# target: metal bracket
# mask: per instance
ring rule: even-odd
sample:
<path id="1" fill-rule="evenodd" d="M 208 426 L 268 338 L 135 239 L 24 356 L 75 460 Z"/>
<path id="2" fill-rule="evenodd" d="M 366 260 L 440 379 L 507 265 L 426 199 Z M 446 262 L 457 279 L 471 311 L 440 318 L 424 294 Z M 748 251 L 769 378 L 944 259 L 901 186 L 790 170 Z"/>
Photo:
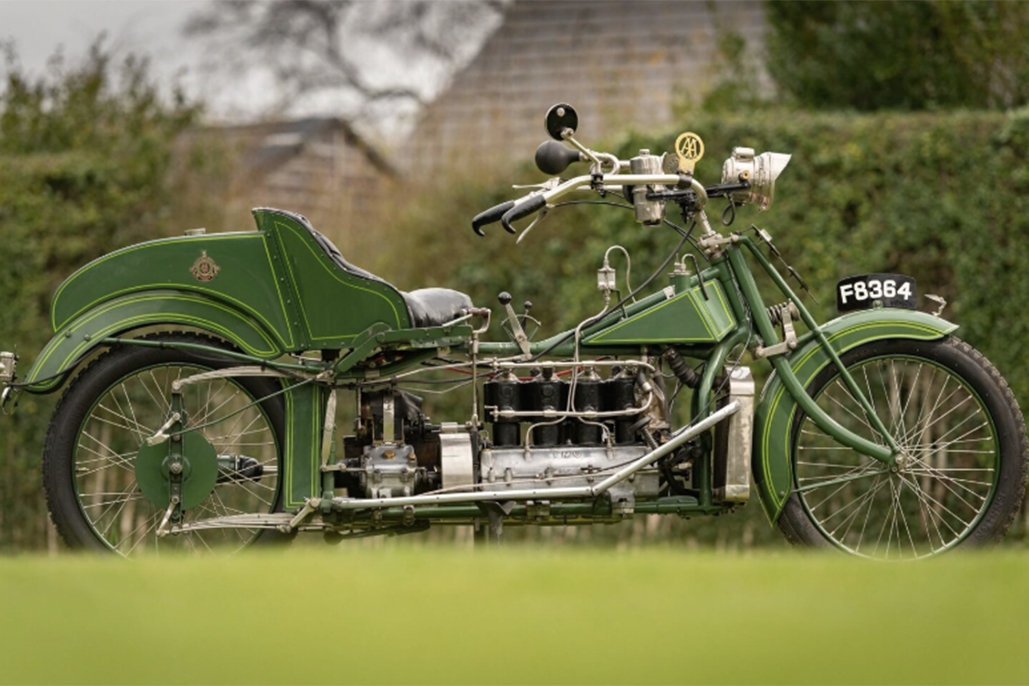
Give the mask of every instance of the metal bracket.
<path id="1" fill-rule="evenodd" d="M 612 513 L 616 516 L 623 518 L 630 518 L 635 512 L 635 497 L 631 491 L 627 490 L 625 492 L 611 493 L 610 496 L 612 503 Z"/>
<path id="2" fill-rule="evenodd" d="M 527 518 L 531 521 L 544 521 L 550 518 L 550 500 L 533 501 L 531 500 L 526 502 L 526 512 Z"/>
<path id="3" fill-rule="evenodd" d="M 381 439 L 381 443 L 393 443 L 395 440 L 396 429 L 395 420 L 395 401 L 392 393 L 384 394 L 382 399 L 383 421 L 383 433 Z"/>
<path id="4" fill-rule="evenodd" d="M 765 358 L 785 353 L 794 350 L 797 346 L 797 338 L 792 321 L 791 307 L 785 307 L 782 312 L 783 341 L 774 345 L 767 347 L 758 346 L 754 353 L 755 357 L 761 358 Z"/>
<path id="5" fill-rule="evenodd" d="M 932 294 L 926 294 L 925 297 L 930 300 L 938 304 L 938 308 L 930 314 L 934 316 L 939 317 L 942 313 L 947 304 L 947 300 L 941 296 Z"/>
<path id="6" fill-rule="evenodd" d="M 321 507 L 322 499 L 318 498 L 312 498 L 306 500 L 303 507 L 288 523 L 278 527 L 281 532 L 285 533 L 289 533 L 297 529 L 304 520 Z"/>
<path id="7" fill-rule="evenodd" d="M 168 430 L 175 424 L 181 420 L 181 416 L 179 412 L 174 412 L 156 433 L 152 436 L 147 438 L 146 441 L 147 445 L 154 446 L 166 442 L 169 438 Z"/>
<path id="8" fill-rule="evenodd" d="M 739 242 L 739 236 L 734 233 L 729 236 L 725 236 L 713 230 L 707 217 L 705 211 L 701 210 L 695 213 L 704 230 L 698 244 L 704 252 L 705 256 L 710 260 L 720 256 L 724 251 L 722 246 Z"/>
<path id="9" fill-rule="evenodd" d="M 164 515 L 160 524 L 155 532 L 158 538 L 162 538 L 173 532 L 169 527 L 169 523 L 180 502 L 180 497 L 177 495 L 173 495 L 170 500 L 170 503 Z"/>

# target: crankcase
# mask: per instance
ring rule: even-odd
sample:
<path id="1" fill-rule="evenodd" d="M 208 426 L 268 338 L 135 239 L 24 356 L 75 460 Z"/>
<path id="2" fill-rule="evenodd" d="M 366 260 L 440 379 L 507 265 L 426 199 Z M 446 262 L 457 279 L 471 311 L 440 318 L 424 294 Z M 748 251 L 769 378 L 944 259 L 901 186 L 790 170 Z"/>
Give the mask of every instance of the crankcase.
<path id="1" fill-rule="evenodd" d="M 497 490 L 509 489 L 575 487 L 595 485 L 611 474 L 615 469 L 641 457 L 650 451 L 644 446 L 584 447 L 570 445 L 556 448 L 497 448 L 483 450 L 480 456 L 480 481 L 489 484 Z M 638 472 L 611 489 L 613 498 L 627 493 L 635 498 L 657 498 L 660 488 L 660 476 L 657 467 L 649 467 Z"/>

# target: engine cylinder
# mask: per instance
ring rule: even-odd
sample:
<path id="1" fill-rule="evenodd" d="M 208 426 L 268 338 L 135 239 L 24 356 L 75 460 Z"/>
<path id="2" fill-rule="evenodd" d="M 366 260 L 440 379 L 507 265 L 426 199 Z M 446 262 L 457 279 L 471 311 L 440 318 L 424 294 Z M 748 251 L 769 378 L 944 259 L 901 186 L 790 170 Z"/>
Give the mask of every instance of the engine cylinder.
<path id="1" fill-rule="evenodd" d="M 499 379 L 483 384 L 484 402 L 485 406 L 495 406 L 501 411 L 519 411 L 521 407 L 521 397 L 520 387 L 523 385 L 512 377 Z M 493 424 L 493 444 L 499 447 L 514 446 L 520 445 L 520 425 L 517 418 L 508 418 L 498 417 Z"/>
<path id="2" fill-rule="evenodd" d="M 530 417 L 529 421 L 533 423 L 548 421 L 542 414 L 547 410 L 558 410 L 565 409 L 562 405 L 562 392 L 567 393 L 564 383 L 554 376 L 552 370 L 548 369 L 539 377 L 530 382 L 521 384 L 522 395 L 521 399 L 523 409 L 527 411 L 538 412 L 539 416 Z M 548 423 L 536 427 L 532 433 L 532 445 L 544 447 L 557 445 L 560 440 L 560 428 L 559 423 Z"/>
<path id="3" fill-rule="evenodd" d="M 630 376 L 615 376 L 603 383 L 602 390 L 603 410 L 608 411 L 621 411 L 635 407 L 635 379 Z M 632 416 L 617 417 L 614 421 L 616 444 L 623 445 L 631 444 L 636 441 L 632 427 L 637 418 Z"/>
<path id="4" fill-rule="evenodd" d="M 576 381 L 574 409 L 581 412 L 596 411 L 601 411 L 601 379 L 594 373 L 586 373 Z M 602 443 L 603 428 L 598 424 L 599 420 L 586 420 L 592 423 L 588 423 L 572 418 L 571 423 L 572 443 L 579 445 L 597 445 Z"/>

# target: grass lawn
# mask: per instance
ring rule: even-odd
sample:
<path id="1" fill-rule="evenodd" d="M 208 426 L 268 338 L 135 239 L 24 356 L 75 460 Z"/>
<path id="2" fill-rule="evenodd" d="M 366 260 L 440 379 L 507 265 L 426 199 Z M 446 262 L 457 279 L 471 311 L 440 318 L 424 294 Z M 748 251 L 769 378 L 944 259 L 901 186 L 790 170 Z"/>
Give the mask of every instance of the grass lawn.
<path id="1" fill-rule="evenodd" d="M 155 558 L 134 562 L 88 556 L 0 558 L 0 683 L 598 683 L 1029 683 L 1029 555 L 1013 552 L 954 554 L 930 563 L 872 564 L 835 555 L 694 553 L 663 548 L 628 551 L 509 547 L 500 552 L 401 545 L 338 547 L 215 559 Z"/>

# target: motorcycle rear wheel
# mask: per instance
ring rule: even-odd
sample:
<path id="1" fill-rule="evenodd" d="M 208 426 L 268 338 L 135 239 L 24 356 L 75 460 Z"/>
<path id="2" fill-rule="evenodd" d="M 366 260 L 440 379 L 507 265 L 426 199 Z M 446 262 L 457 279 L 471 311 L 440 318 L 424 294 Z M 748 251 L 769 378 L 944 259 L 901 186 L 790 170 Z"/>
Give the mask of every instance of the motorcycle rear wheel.
<path id="1" fill-rule="evenodd" d="M 911 462 L 898 471 L 835 442 L 799 409 L 792 425 L 793 490 L 777 523 L 790 542 L 813 547 L 832 547 L 858 556 L 892 560 L 925 558 L 959 547 L 981 545 L 999 540 L 1013 521 L 1024 497 L 1027 474 L 1027 446 L 1024 420 L 1012 393 L 998 371 L 974 348 L 954 337 L 933 341 L 888 339 L 865 344 L 840 356 L 843 363 Z M 835 366 L 830 364 L 810 382 L 807 391 L 835 421 L 872 441 L 884 443 L 846 387 Z"/>
<path id="2" fill-rule="evenodd" d="M 282 538 L 277 532 L 234 528 L 204 530 L 159 537 L 155 533 L 167 509 L 152 502 L 139 487 L 136 456 L 147 437 L 153 435 L 167 420 L 172 380 L 233 365 L 229 360 L 183 350 L 126 345 L 111 349 L 91 363 L 67 388 L 51 420 L 43 452 L 43 475 L 49 512 L 56 528 L 70 548 L 114 552 L 126 556 L 181 550 L 186 553 L 237 550 L 256 542 Z M 189 417 L 188 426 L 208 425 L 199 432 L 220 457 L 217 483 L 203 501 L 185 512 L 183 522 L 235 514 L 273 512 L 279 506 L 284 410 L 280 395 L 243 408 L 282 389 L 273 378 L 220 378 L 189 385 L 183 392 L 183 405 Z M 159 334 L 154 340 L 175 341 L 227 347 L 217 340 L 190 334 Z M 242 455 L 261 464 L 262 476 L 253 479 L 253 462 L 245 462 L 250 471 L 225 465 L 229 456 Z"/>

